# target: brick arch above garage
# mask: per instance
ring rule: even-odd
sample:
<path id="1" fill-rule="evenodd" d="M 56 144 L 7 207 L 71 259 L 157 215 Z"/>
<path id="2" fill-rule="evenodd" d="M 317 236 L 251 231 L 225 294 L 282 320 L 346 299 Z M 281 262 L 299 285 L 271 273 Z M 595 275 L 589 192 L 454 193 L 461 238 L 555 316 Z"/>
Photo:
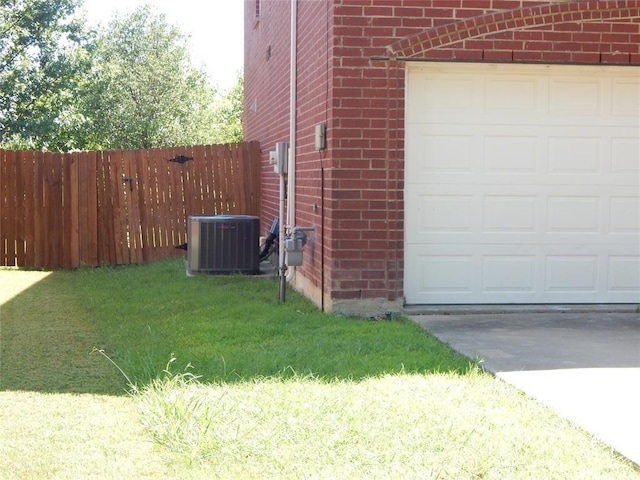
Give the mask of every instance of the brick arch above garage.
<path id="1" fill-rule="evenodd" d="M 444 60 L 550 62 L 640 64 L 640 1 L 635 0 L 601 1 L 581 1 L 557 2 L 515 9 L 495 11 L 426 29 L 403 38 L 387 46 L 385 56 L 401 60 L 435 59 Z"/>

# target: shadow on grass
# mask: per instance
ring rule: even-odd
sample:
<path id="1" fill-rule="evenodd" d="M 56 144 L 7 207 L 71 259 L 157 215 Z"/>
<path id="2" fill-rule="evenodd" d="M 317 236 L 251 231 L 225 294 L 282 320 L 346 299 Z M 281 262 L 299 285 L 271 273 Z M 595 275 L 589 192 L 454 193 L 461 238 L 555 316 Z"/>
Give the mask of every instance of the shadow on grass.
<path id="1" fill-rule="evenodd" d="M 42 273 L 38 272 L 0 269 L 0 286 L 10 286 L 19 293 L 7 300 L 0 297 L 0 390 L 29 391 L 57 393 L 126 394 L 126 385 L 115 369 L 106 362 L 100 355 L 92 354 L 94 347 L 102 348 L 106 347 L 99 333 L 95 321 L 88 316 L 75 291 L 74 272 L 66 271 L 54 272 L 34 283 L 30 278 Z M 24 289 L 16 287 L 16 283 L 30 285 Z M 5 293 L 9 288 L 1 288 Z"/>
<path id="2" fill-rule="evenodd" d="M 176 359 L 171 366 L 172 373 L 191 372 L 202 377 L 200 381 L 232 383 L 267 377 L 313 376 L 322 379 L 347 379 L 356 381 L 385 374 L 426 374 L 436 372 L 467 373 L 471 367 L 470 360 L 457 354 L 409 320 L 377 321 L 340 317 L 320 312 L 305 298 L 295 292 L 288 292 L 286 305 L 278 303 L 277 280 L 239 276 L 185 276 L 183 261 L 175 259 L 146 265 L 55 272 L 0 306 L 2 317 L 0 352 L 0 389 L 54 392 L 124 394 L 130 385 L 118 368 L 139 388 L 164 374 L 170 359 Z M 0 271 L 1 282 L 10 282 L 12 274 L 30 272 Z M 108 358 L 91 351 L 102 348 Z"/>

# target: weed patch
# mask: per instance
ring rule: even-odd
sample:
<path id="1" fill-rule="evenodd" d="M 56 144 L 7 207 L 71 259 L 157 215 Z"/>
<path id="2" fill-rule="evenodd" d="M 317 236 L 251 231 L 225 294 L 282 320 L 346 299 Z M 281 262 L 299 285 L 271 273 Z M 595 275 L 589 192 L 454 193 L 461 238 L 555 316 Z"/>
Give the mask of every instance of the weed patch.
<path id="1" fill-rule="evenodd" d="M 193 377 L 170 375 L 146 387 L 135 399 L 145 426 L 156 442 L 181 456 L 186 465 L 198 464 L 214 478 L 273 478 L 283 479 L 316 478 L 508 479 L 512 480 L 538 478 L 637 479 L 638 475 L 630 466 L 615 460 L 611 453 L 584 433 L 502 382 L 476 370 L 464 376 L 450 373 L 419 375 L 392 374 L 358 381 L 343 380 L 323 381 L 314 377 L 264 378 L 230 384 L 201 384 Z"/>

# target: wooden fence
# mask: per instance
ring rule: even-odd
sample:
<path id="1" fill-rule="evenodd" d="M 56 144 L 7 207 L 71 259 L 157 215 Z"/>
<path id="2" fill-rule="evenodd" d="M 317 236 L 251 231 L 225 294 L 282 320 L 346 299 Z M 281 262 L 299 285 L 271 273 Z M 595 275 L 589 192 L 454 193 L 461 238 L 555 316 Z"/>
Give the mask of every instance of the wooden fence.
<path id="1" fill-rule="evenodd" d="M 206 214 L 236 214 L 259 215 L 260 187 L 260 150 L 257 141 L 238 144 L 199 146 L 179 148 L 127 151 L 100 151 L 65 153 L 0 150 L 0 265 L 45 268 L 73 268 L 83 265 L 96 266 L 147 262 L 183 254 L 176 246 L 186 243 L 186 221 L 189 215 Z"/>

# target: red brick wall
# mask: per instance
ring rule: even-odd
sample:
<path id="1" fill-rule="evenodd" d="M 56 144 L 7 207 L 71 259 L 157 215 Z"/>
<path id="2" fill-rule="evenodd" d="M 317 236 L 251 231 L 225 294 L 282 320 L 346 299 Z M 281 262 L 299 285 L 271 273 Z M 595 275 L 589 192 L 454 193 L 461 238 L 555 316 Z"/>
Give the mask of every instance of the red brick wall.
<path id="1" fill-rule="evenodd" d="M 273 167 L 268 164 L 268 152 L 274 150 L 276 142 L 288 141 L 289 129 L 289 119 L 290 11 L 290 3 L 286 1 L 260 0 L 260 17 L 256 18 L 256 0 L 245 0 L 245 28 L 244 43 L 245 47 L 244 76 L 245 80 L 244 119 L 245 137 L 260 141 L 263 161 L 261 230 L 265 234 L 274 218 L 278 216 L 279 178 L 273 172 Z"/>
<path id="2" fill-rule="evenodd" d="M 307 248 L 304 266 L 298 271 L 312 289 L 320 291 L 328 309 L 350 301 L 384 300 L 401 303 L 403 292 L 404 67 L 407 60 L 445 61 L 640 64 L 640 0 L 546 2 L 521 0 L 298 0 L 298 72 L 297 225 L 316 225 L 315 241 Z M 246 99 L 245 133 L 247 140 L 260 140 L 266 155 L 276 141 L 288 139 L 289 37 L 289 0 L 261 0 L 261 19 L 255 28 L 252 14 L 247 14 L 245 43 L 246 55 L 245 73 Z M 265 167 L 263 216 L 272 218 L 277 210 L 277 178 Z M 328 123 L 328 149 L 319 153 L 313 149 L 313 128 L 322 121 Z M 255 97 L 258 101 L 258 113 L 248 111 Z M 268 44 L 272 47 L 271 60 L 264 59 Z M 249 12 L 255 12 L 255 0 L 247 1 Z"/>
<path id="3" fill-rule="evenodd" d="M 325 177 L 330 177 L 331 167 L 326 150 L 317 151 L 314 145 L 316 125 L 323 123 L 329 124 L 329 133 L 334 129 L 330 120 L 331 100 L 330 76 L 332 59 L 331 50 L 331 38 L 332 26 L 331 3 L 322 1 L 299 1 L 298 6 L 298 71 L 297 110 L 296 189 L 296 224 L 303 227 L 314 226 L 315 230 L 312 240 L 305 248 L 304 261 L 303 266 L 298 268 L 297 274 L 303 275 L 308 281 L 310 287 L 317 291 L 315 296 L 319 304 L 323 304 L 325 297 L 322 292 L 322 283 L 327 284 L 331 277 L 330 269 L 326 268 L 327 252 L 330 258 L 333 247 L 332 240 L 335 235 L 325 220 L 333 215 L 332 200 L 329 182 Z"/>

